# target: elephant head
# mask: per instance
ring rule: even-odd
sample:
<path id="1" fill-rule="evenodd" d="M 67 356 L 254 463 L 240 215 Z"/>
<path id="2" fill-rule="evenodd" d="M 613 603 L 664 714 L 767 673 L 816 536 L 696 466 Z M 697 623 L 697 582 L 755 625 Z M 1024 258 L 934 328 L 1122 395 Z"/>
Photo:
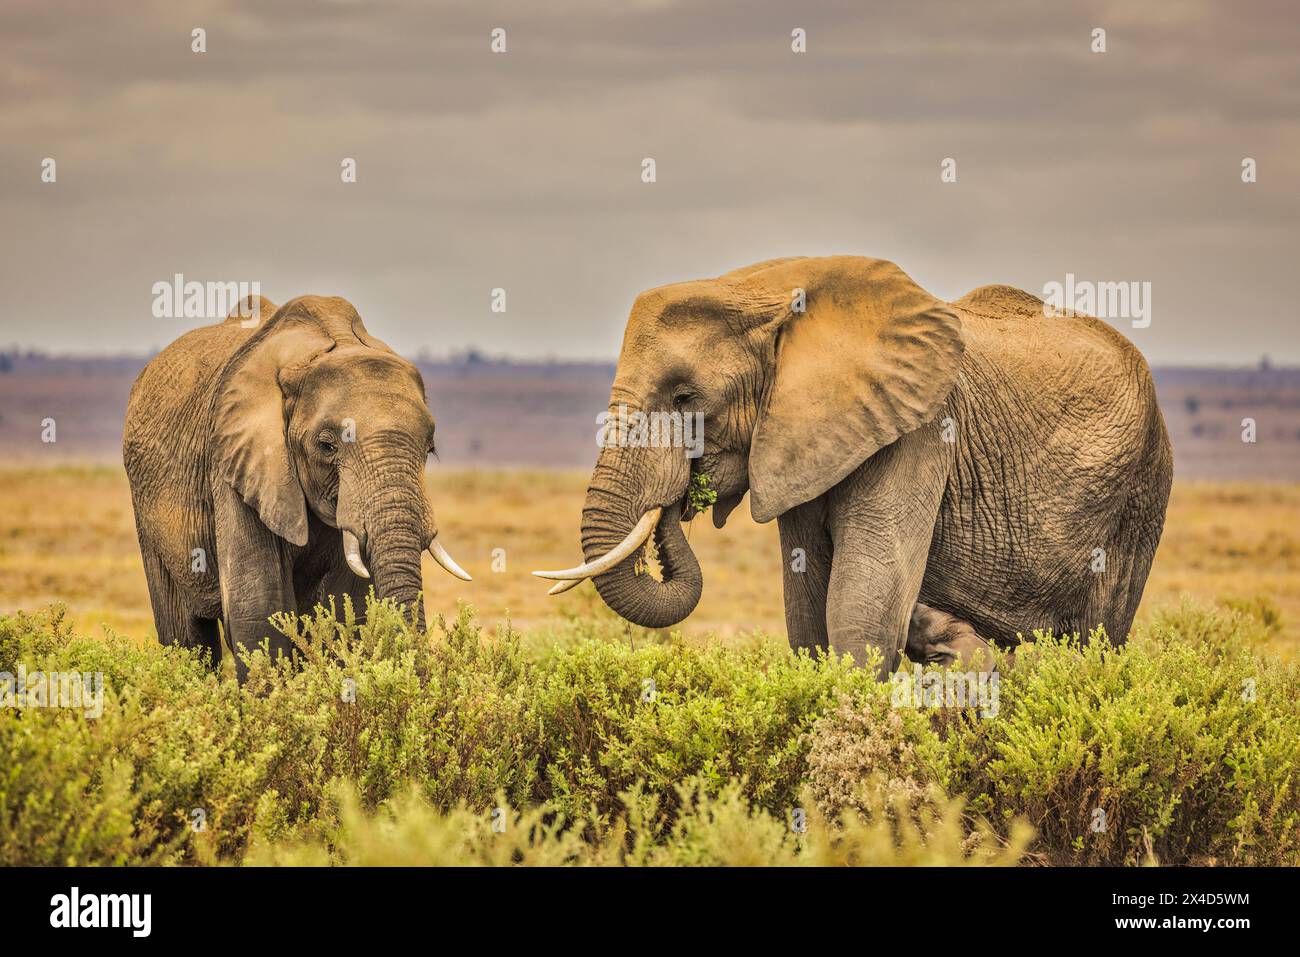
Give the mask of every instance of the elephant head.
<path id="1" fill-rule="evenodd" d="M 686 496 L 694 473 L 707 475 L 717 496 L 713 519 L 718 528 L 748 490 L 754 519 L 764 523 L 832 488 L 877 451 L 934 417 L 956 382 L 964 347 L 960 319 L 948 306 L 924 291 L 893 263 L 860 257 L 774 259 L 712 279 L 670 285 L 642 293 L 632 306 L 611 395 L 611 417 L 627 408 L 650 416 L 701 415 L 704 423 L 702 455 L 689 459 L 682 448 L 605 442 L 587 492 L 582 524 L 583 566 L 537 575 L 559 581 L 555 594 L 590 576 L 605 602 L 625 619 L 650 627 L 666 627 L 691 613 L 702 592 L 702 574 L 679 525 L 693 513 Z M 654 534 L 663 567 L 662 581 L 642 572 L 634 553 Z"/>
<path id="2" fill-rule="evenodd" d="M 279 308 L 262 301 L 260 315 L 269 316 L 230 360 L 216 385 L 212 412 L 213 430 L 210 447 L 217 474 L 234 489 L 274 534 L 296 546 L 309 543 L 309 511 L 330 529 L 337 529 L 347 565 L 361 578 L 372 578 L 378 598 L 395 598 L 420 620 L 421 554 L 427 547 L 442 567 L 466 581 L 470 578 L 443 549 L 423 482 L 424 464 L 434 445 L 434 420 L 428 410 L 420 371 L 367 332 L 353 305 L 342 299 L 304 295 Z"/>

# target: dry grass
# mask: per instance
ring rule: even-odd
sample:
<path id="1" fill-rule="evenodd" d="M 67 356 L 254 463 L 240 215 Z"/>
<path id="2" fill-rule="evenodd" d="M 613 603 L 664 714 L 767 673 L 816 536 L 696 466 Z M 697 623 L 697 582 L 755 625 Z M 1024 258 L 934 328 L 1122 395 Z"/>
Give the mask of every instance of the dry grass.
<path id="1" fill-rule="evenodd" d="M 56 601 L 66 602 L 78 628 L 94 629 L 103 624 L 129 635 L 147 637 L 153 629 L 125 478 L 120 469 L 98 466 L 0 470 L 4 507 L 0 512 L 0 610 L 31 609 Z M 488 623 L 508 618 L 524 628 L 567 616 L 609 615 L 589 583 L 556 599 L 546 597 L 546 585 L 528 574 L 532 569 L 564 566 L 578 561 L 578 521 L 587 475 L 577 472 L 434 470 L 428 482 L 448 547 L 475 577 L 473 584 L 458 583 L 426 559 L 426 587 L 431 610 L 453 612 L 459 598 L 471 603 Z M 1279 616 L 1271 646 L 1290 656 L 1300 647 L 1300 484 L 1186 483 L 1175 485 L 1163 542 L 1147 589 L 1143 612 L 1188 594 L 1201 599 L 1249 602 Z M 759 629 L 780 636 L 783 632 L 780 560 L 775 524 L 756 526 L 741 507 L 722 532 L 706 520 L 694 522 L 688 533 L 705 572 L 705 596 L 682 628 L 698 636 L 709 631 L 726 641 Z M 505 571 L 493 572 L 493 549 L 504 549 Z"/>

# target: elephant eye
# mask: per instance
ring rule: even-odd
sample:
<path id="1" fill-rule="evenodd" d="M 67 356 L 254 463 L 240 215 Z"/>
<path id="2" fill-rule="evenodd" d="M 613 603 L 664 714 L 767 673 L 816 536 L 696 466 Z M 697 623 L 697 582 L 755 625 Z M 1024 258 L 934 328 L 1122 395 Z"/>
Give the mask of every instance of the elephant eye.
<path id="1" fill-rule="evenodd" d="M 696 396 L 688 390 L 679 390 L 674 394 L 673 401 L 674 406 L 680 407 L 692 401 Z"/>
<path id="2" fill-rule="evenodd" d="M 337 447 L 331 434 L 327 432 L 322 432 L 317 439 L 317 443 L 320 450 L 327 455 L 334 455 L 337 451 Z"/>

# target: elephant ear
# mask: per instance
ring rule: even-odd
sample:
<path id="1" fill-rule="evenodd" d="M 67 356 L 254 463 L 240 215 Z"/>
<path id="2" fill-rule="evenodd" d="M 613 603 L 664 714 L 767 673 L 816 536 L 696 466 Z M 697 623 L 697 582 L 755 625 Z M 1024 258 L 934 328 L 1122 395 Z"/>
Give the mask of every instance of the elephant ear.
<path id="1" fill-rule="evenodd" d="M 748 472 L 754 520 L 765 522 L 829 490 L 874 453 L 934 418 L 956 382 L 964 349 L 961 321 L 952 309 L 923 290 L 894 264 L 881 260 L 846 256 L 793 260 L 750 274 L 740 282 L 732 298 L 744 308 L 768 311 L 761 327 L 773 334 L 771 347 L 775 368 L 751 443 Z M 803 290 L 804 312 L 793 310 L 798 290 Z"/>
<path id="2" fill-rule="evenodd" d="M 262 522 L 276 535 L 296 545 L 305 545 L 308 538 L 307 504 L 294 467 L 286 436 L 286 382 L 298 379 L 296 373 L 315 356 L 334 347 L 334 341 L 311 316 L 292 309 L 287 303 L 254 333 L 226 365 L 216 385 L 213 410 L 213 452 L 219 474 L 259 516 Z"/>

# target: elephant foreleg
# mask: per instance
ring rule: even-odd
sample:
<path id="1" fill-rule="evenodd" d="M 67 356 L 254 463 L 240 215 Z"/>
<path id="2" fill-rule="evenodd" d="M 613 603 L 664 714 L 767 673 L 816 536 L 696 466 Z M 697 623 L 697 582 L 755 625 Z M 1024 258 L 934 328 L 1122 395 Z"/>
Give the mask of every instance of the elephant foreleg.
<path id="1" fill-rule="evenodd" d="M 784 602 L 788 641 L 792 649 L 826 650 L 829 646 L 826 611 L 832 564 L 831 540 L 825 524 L 826 510 L 824 499 L 819 498 L 790 510 L 778 518 L 782 557 Z"/>
<path id="2" fill-rule="evenodd" d="M 195 616 L 185 602 L 182 594 L 159 558 L 149 550 L 143 550 L 142 555 L 156 629 L 160 643 L 166 645 L 174 644 L 206 651 L 213 666 L 218 666 L 222 655 L 221 644 L 215 621 Z"/>
<path id="3" fill-rule="evenodd" d="M 275 612 L 297 612 L 293 583 L 292 566 L 284 545 L 227 484 L 217 481 L 214 496 L 217 552 L 223 614 L 229 644 L 235 657 L 237 678 L 243 684 L 249 670 L 240 653 L 254 651 L 265 643 L 272 656 L 292 654 L 292 643 L 267 621 Z"/>
<path id="4" fill-rule="evenodd" d="M 906 642 L 911 615 L 917 601 L 944 490 L 951 447 L 940 440 L 938 429 L 931 424 L 907 435 L 872 457 L 828 494 L 828 515 L 833 545 L 832 569 L 827 604 L 827 629 L 831 648 L 837 655 L 850 654 L 858 665 L 865 664 L 873 649 L 882 657 L 877 670 L 881 677 L 895 670 Z"/>
<path id="5" fill-rule="evenodd" d="M 341 619 L 344 613 L 344 596 L 349 599 L 357 622 L 364 622 L 366 618 L 366 600 L 370 586 L 370 582 L 358 576 L 341 560 L 323 576 L 315 591 L 311 601 L 327 607 L 331 596 L 334 600 L 336 612 Z"/>

